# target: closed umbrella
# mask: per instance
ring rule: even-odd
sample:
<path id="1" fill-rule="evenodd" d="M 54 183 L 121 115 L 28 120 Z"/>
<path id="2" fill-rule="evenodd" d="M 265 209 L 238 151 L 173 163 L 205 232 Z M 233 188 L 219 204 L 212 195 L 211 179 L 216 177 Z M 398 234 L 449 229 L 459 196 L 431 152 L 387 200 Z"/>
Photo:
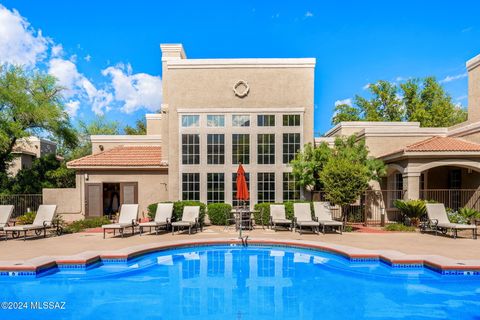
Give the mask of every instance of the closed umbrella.
<path id="1" fill-rule="evenodd" d="M 241 163 L 240 162 L 238 169 L 237 168 L 236 184 L 237 188 L 236 197 L 237 200 L 245 201 L 249 199 L 249 193 L 247 184 L 245 176 L 245 172 Z"/>

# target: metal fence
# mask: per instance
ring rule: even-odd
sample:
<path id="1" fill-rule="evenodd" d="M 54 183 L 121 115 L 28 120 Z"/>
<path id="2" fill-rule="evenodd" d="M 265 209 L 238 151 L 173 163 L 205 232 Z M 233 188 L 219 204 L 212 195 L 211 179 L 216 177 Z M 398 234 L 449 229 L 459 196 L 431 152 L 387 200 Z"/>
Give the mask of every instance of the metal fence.
<path id="1" fill-rule="evenodd" d="M 401 212 L 393 206 L 393 202 L 397 199 L 403 199 L 406 191 L 402 190 L 366 190 L 357 201 L 343 208 L 346 212 L 349 222 L 356 223 L 361 223 L 369 225 L 381 225 L 394 222 L 400 222 L 403 218 Z M 447 207 L 455 211 L 463 207 L 473 208 L 480 211 L 480 190 L 474 189 L 426 189 L 419 192 L 420 199 L 442 203 Z M 342 219 L 342 209 L 338 206 L 334 206 L 331 211 L 334 219 Z M 316 192 L 313 196 L 313 201 L 326 201 L 325 192 Z"/>
<path id="2" fill-rule="evenodd" d="M 426 189 L 424 190 L 420 190 L 420 198 L 424 200 L 432 201 L 436 202 L 443 203 L 446 207 L 456 211 L 460 208 L 464 207 L 473 208 L 480 211 L 480 190 L 474 189 Z"/>
<path id="3" fill-rule="evenodd" d="M 36 211 L 39 205 L 42 204 L 43 199 L 42 198 L 42 194 L 19 194 L 15 195 L 0 195 L 0 205 L 14 205 L 14 210 L 12 218 L 15 218 L 29 211 Z"/>

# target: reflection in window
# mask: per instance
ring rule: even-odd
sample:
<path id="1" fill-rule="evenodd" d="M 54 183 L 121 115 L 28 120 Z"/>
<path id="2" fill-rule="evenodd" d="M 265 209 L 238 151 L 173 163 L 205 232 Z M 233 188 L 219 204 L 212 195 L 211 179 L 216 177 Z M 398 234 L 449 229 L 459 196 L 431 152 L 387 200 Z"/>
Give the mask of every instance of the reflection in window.
<path id="1" fill-rule="evenodd" d="M 198 127 L 199 125 L 199 115 L 183 115 L 182 118 L 182 127 Z"/>
<path id="2" fill-rule="evenodd" d="M 272 286 L 259 286 L 257 289 L 257 302 L 256 300 L 258 310 L 258 314 L 263 315 L 271 315 L 269 316 L 275 315 L 275 301 L 274 296 L 275 288 Z"/>
<path id="3" fill-rule="evenodd" d="M 225 184 L 224 173 L 207 173 L 207 203 L 217 203 L 224 202 L 225 198 Z"/>
<path id="4" fill-rule="evenodd" d="M 295 115 L 289 114 L 291 115 L 283 115 L 283 126 L 300 126 L 300 115 L 296 114 Z"/>
<path id="5" fill-rule="evenodd" d="M 258 134 L 257 137 L 258 151 L 257 160 L 258 164 L 275 164 L 275 134 Z"/>
<path id="6" fill-rule="evenodd" d="M 198 134 L 182 134 L 182 164 L 200 164 L 200 138 Z"/>
<path id="7" fill-rule="evenodd" d="M 275 202 L 275 173 L 257 173 L 257 179 L 258 203 L 269 202 Z"/>
<path id="8" fill-rule="evenodd" d="M 291 201 L 300 200 L 300 188 L 296 185 L 296 181 L 293 174 L 289 172 L 284 172 L 283 175 L 283 200 L 286 201 Z"/>
<path id="9" fill-rule="evenodd" d="M 190 288 L 186 287 L 188 288 L 182 288 L 181 295 L 182 302 L 183 316 L 195 316 L 200 314 L 200 289 L 198 288 Z"/>
<path id="10" fill-rule="evenodd" d="M 190 200 L 199 201 L 200 199 L 200 177 L 199 173 L 183 173 L 182 176 L 182 200 Z"/>
<path id="11" fill-rule="evenodd" d="M 223 115 L 207 115 L 207 127 L 224 127 L 225 125 L 225 116 Z"/>
<path id="12" fill-rule="evenodd" d="M 250 116 L 248 115 L 232 115 L 232 126 L 237 127 L 249 127 L 250 125 Z"/>
<path id="13" fill-rule="evenodd" d="M 225 301 L 225 290 L 222 288 L 208 288 L 207 291 L 207 307 L 208 315 L 212 315 L 216 314 L 223 315 L 225 310 L 224 311 Z"/>
<path id="14" fill-rule="evenodd" d="M 232 164 L 237 164 L 241 162 L 243 164 L 249 164 L 250 156 L 250 134 L 232 134 Z"/>
<path id="15" fill-rule="evenodd" d="M 257 126 L 275 126 L 275 115 L 258 115 L 257 118 Z"/>
<path id="16" fill-rule="evenodd" d="M 207 164 L 224 164 L 225 160 L 225 138 L 224 134 L 207 134 Z"/>
<path id="17" fill-rule="evenodd" d="M 208 251 L 207 254 L 207 276 L 212 277 L 216 277 L 223 276 L 225 272 L 225 252 L 223 251 Z"/>
<path id="18" fill-rule="evenodd" d="M 301 148 L 300 143 L 300 133 L 284 133 L 283 136 L 283 163 L 286 164 L 290 163 L 295 157 L 295 156 L 300 149 Z"/>

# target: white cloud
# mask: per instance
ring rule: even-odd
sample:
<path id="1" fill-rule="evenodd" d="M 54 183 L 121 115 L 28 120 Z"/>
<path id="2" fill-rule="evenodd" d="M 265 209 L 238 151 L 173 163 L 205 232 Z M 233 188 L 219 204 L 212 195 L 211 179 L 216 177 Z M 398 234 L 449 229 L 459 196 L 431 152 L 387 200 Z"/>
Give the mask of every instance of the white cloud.
<path id="1" fill-rule="evenodd" d="M 24 18 L 15 10 L 10 11 L 0 4 L 0 63 L 18 64 L 30 67 L 34 65 L 45 57 L 49 44 L 51 40 L 43 36 L 40 30 L 37 32 L 31 28 L 29 22 Z"/>
<path id="2" fill-rule="evenodd" d="M 311 11 L 307 11 L 305 14 L 305 18 L 313 17 L 314 15 Z"/>
<path id="3" fill-rule="evenodd" d="M 463 95 L 458 97 L 454 100 L 460 101 L 463 100 L 464 100 L 468 98 L 468 95 Z"/>
<path id="4" fill-rule="evenodd" d="M 438 82 L 440 83 L 447 83 L 464 78 L 468 76 L 468 74 L 467 73 L 464 73 L 460 74 L 451 76 L 447 76 L 443 79 Z"/>
<path id="5" fill-rule="evenodd" d="M 369 89 L 371 84 L 369 83 L 365 84 L 362 88 L 364 90 L 368 90 Z"/>
<path id="6" fill-rule="evenodd" d="M 66 111 L 70 116 L 71 117 L 75 117 L 78 110 L 80 106 L 80 101 L 76 100 L 70 100 L 66 103 L 65 104 Z"/>
<path id="7" fill-rule="evenodd" d="M 162 82 L 160 77 L 153 76 L 143 73 L 132 74 L 132 69 L 130 65 L 126 65 L 118 64 L 118 65 L 104 69 L 101 73 L 105 76 L 110 76 L 112 80 L 112 86 L 114 90 L 114 98 L 123 104 L 121 108 L 124 113 L 131 113 L 143 108 L 144 108 L 150 111 L 156 111 L 160 109 L 162 98 Z"/>
<path id="8" fill-rule="evenodd" d="M 85 61 L 90 62 L 91 61 L 91 57 L 88 53 L 84 58 Z"/>
<path id="9" fill-rule="evenodd" d="M 350 98 L 346 98 L 348 99 L 339 100 L 335 101 L 335 106 L 336 106 L 344 104 L 351 106 L 352 106 L 352 99 Z"/>
<path id="10" fill-rule="evenodd" d="M 55 44 L 57 45 L 53 45 L 51 49 L 51 53 L 52 57 L 61 57 L 63 54 L 63 46 L 60 44 Z"/>
<path id="11" fill-rule="evenodd" d="M 471 26 L 466 28 L 465 28 L 461 30 L 462 33 L 471 32 L 469 31 L 473 30 L 473 27 Z"/>

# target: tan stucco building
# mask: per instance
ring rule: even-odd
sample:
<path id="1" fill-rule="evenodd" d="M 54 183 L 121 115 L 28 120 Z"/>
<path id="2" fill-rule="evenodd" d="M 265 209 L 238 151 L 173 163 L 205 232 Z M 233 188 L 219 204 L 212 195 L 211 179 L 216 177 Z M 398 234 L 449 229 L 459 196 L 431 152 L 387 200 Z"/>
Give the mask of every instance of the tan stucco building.
<path id="1" fill-rule="evenodd" d="M 372 156 L 382 159 L 388 166 L 388 176 L 380 183 L 372 183 L 372 191 L 368 193 L 371 199 L 363 199 L 366 203 L 367 216 L 374 220 L 380 220 L 380 209 L 385 209 L 386 219 L 395 219 L 397 211 L 393 206 L 393 200 L 400 198 L 433 200 L 438 201 L 455 210 L 464 206 L 473 207 L 480 211 L 480 54 L 466 63 L 468 74 L 468 121 L 448 128 L 426 128 L 415 122 L 342 122 L 331 129 L 324 136 L 315 139 L 316 145 L 322 142 L 333 143 L 335 137 L 356 134 L 359 139 L 363 139 Z"/>
<path id="2" fill-rule="evenodd" d="M 314 78 L 315 58 L 273 59 L 188 59 L 181 44 L 161 44 L 163 89 L 163 101 L 160 114 L 146 114 L 147 134 L 142 136 L 91 136 L 93 155 L 72 161 L 67 165 L 77 171 L 76 188 L 68 189 L 44 189 L 44 203 L 57 203 L 59 212 L 68 220 L 111 213 L 122 203 L 139 202 L 141 213 L 146 214 L 148 204 L 169 200 L 198 200 L 206 203 L 219 202 L 235 203 L 235 175 L 239 163 L 243 163 L 249 184 L 251 205 L 258 202 L 280 202 L 286 199 L 300 199 L 304 193 L 296 187 L 288 163 L 305 143 L 313 143 Z"/>
<path id="3" fill-rule="evenodd" d="M 8 170 L 8 175 L 15 176 L 19 170 L 27 168 L 31 168 L 34 160 L 49 154 L 56 154 L 57 147 L 55 142 L 50 141 L 46 139 L 33 136 L 28 137 L 17 140 L 12 152 L 14 157 L 9 165 Z"/>

